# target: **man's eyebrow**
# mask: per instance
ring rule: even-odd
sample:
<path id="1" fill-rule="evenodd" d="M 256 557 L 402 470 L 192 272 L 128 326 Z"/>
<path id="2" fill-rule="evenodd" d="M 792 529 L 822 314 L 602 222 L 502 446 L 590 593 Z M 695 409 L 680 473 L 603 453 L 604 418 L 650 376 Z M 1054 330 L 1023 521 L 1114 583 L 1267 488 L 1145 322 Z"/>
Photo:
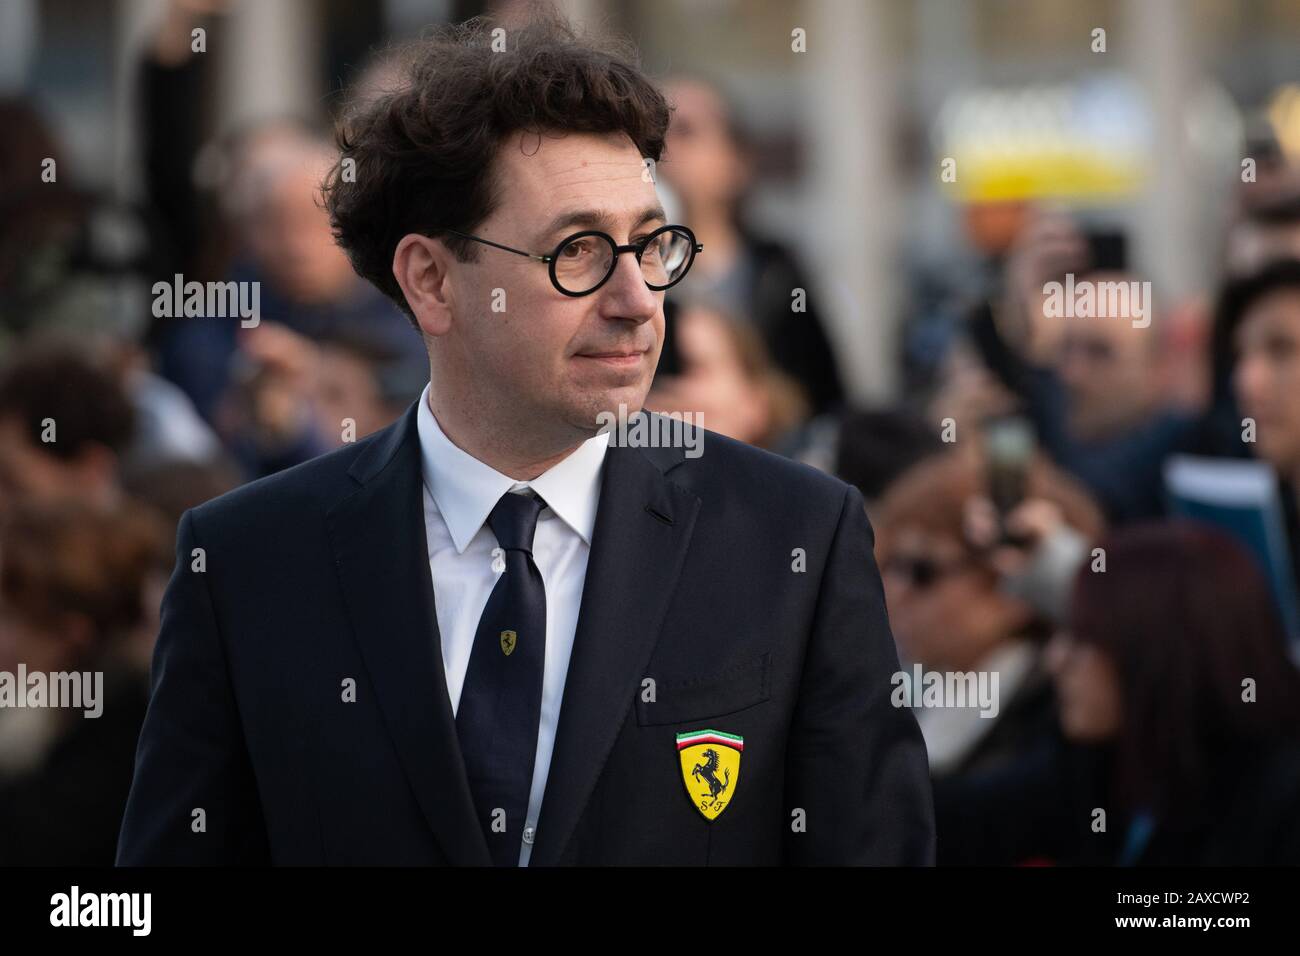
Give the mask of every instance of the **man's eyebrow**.
<path id="1" fill-rule="evenodd" d="M 574 228 L 583 228 L 598 229 L 612 233 L 616 226 L 614 217 L 604 210 L 581 209 L 561 213 L 551 221 L 540 235 L 544 239 L 552 236 L 559 231 Z M 666 213 L 660 204 L 645 208 L 631 225 L 632 230 L 649 222 L 660 220 L 666 222 Z"/>

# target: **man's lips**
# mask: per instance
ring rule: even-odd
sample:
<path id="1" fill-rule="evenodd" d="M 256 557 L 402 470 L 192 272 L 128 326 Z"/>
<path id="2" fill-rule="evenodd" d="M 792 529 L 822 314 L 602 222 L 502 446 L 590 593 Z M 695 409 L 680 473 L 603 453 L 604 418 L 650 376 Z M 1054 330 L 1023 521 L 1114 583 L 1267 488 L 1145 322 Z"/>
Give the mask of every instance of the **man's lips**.
<path id="1" fill-rule="evenodd" d="M 576 357 L 595 360 L 618 366 L 625 366 L 637 364 L 647 353 L 648 349 L 635 350 L 621 349 L 577 353 Z"/>

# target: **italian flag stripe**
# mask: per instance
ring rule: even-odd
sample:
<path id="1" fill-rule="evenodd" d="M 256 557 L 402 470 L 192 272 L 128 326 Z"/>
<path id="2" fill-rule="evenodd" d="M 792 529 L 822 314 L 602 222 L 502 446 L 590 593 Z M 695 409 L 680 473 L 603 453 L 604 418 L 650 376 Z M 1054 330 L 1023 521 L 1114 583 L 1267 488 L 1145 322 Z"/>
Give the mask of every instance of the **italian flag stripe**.
<path id="1" fill-rule="evenodd" d="M 743 737 L 709 729 L 700 731 L 678 734 L 676 736 L 678 750 L 704 743 L 716 743 L 731 747 L 739 751 L 743 751 Z"/>

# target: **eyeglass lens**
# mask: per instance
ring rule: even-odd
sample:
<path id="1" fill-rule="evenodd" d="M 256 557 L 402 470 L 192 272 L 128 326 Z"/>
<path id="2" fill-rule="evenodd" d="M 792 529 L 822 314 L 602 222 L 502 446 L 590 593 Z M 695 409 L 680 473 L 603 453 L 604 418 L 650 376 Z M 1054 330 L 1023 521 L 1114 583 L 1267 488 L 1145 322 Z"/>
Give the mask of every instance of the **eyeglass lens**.
<path id="1" fill-rule="evenodd" d="M 573 293 L 587 292 L 601 284 L 613 270 L 614 244 L 610 238 L 594 233 L 575 236 L 564 244 L 557 254 L 553 264 L 556 280 L 564 290 Z M 653 289 L 660 290 L 672 285 L 683 276 L 691 261 L 692 243 L 689 235 L 681 231 L 670 229 L 655 233 L 640 256 L 641 269 L 646 282 Z"/>

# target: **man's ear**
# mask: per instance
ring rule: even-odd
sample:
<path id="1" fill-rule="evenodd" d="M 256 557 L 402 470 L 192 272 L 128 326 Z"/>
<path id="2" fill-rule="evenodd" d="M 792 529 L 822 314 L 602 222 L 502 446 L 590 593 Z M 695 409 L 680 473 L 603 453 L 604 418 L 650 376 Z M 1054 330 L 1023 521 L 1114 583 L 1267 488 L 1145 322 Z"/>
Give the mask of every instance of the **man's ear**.
<path id="1" fill-rule="evenodd" d="M 421 329 L 425 334 L 439 336 L 450 330 L 452 316 L 449 271 L 454 257 L 440 240 L 413 233 L 403 237 L 396 246 L 392 266 L 394 276 Z"/>

